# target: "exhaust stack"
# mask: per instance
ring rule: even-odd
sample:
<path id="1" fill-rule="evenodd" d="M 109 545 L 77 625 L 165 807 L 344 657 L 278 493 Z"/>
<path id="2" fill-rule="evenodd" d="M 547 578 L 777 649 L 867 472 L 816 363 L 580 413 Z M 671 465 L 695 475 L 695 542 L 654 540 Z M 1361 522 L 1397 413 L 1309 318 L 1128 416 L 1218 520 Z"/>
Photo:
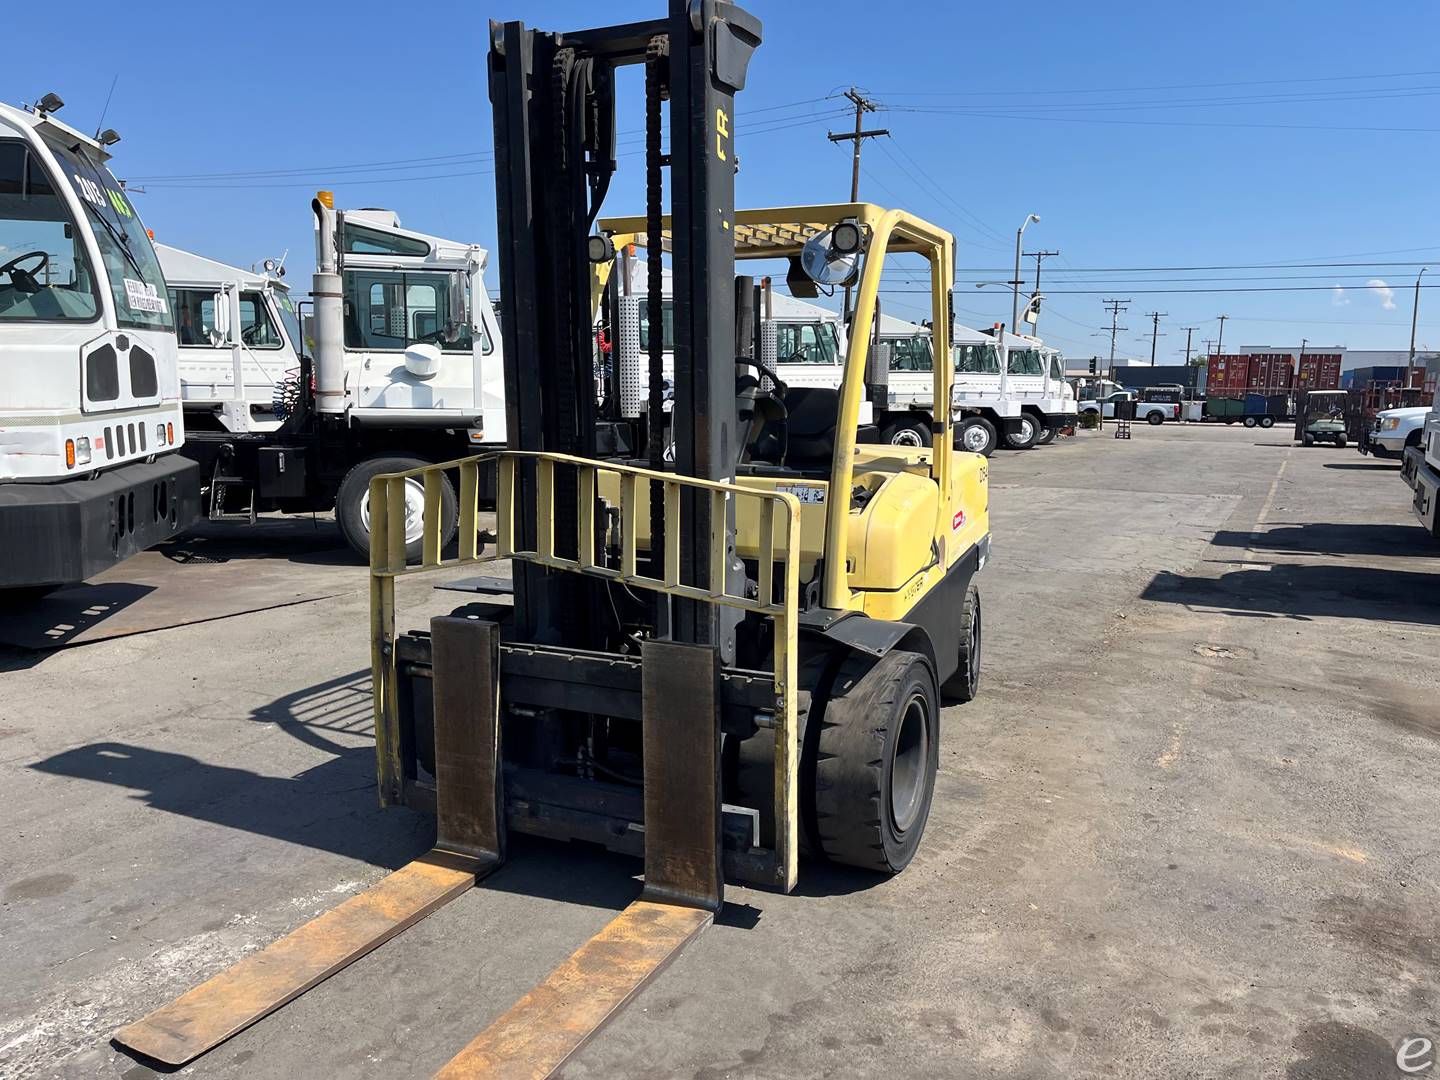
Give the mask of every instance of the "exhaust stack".
<path id="1" fill-rule="evenodd" d="M 312 288 L 315 339 L 314 344 L 315 406 L 319 413 L 338 414 L 344 412 L 345 395 L 343 295 L 336 240 L 336 214 L 333 208 L 333 194 L 320 191 L 312 202 L 312 209 L 316 217 L 316 267 Z"/>

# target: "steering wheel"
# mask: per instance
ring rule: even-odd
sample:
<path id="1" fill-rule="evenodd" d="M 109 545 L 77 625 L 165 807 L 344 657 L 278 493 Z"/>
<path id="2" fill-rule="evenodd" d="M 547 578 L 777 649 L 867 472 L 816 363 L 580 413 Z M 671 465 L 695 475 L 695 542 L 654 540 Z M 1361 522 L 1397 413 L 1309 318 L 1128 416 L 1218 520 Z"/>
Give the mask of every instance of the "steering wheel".
<path id="1" fill-rule="evenodd" d="M 0 266 L 0 274 L 8 274 L 15 289 L 25 293 L 38 293 L 43 287 L 36 279 L 35 275 L 39 273 L 49 264 L 50 258 L 47 252 L 41 250 L 22 254 Z M 33 259 L 40 260 L 33 270 L 22 270 L 18 264 Z"/>
<path id="2" fill-rule="evenodd" d="M 770 379 L 772 386 L 768 392 L 771 396 L 782 399 L 788 387 L 774 370 L 762 362 L 744 357 L 736 357 L 736 367 L 751 367 L 755 369 L 764 377 Z"/>

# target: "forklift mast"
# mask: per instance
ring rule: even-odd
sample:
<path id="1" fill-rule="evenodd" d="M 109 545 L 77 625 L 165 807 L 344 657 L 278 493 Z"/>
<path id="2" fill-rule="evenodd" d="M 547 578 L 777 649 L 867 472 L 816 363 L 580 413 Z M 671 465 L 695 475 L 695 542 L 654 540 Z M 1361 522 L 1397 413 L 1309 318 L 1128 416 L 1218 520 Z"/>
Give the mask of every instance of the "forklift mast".
<path id="1" fill-rule="evenodd" d="M 737 458 L 734 299 L 734 94 L 744 87 L 749 60 L 761 40 L 760 22 L 737 5 L 711 0 L 671 0 L 668 18 L 571 33 L 533 31 L 516 22 L 491 24 L 490 91 L 494 114 L 503 332 L 510 449 L 626 461 L 705 480 L 731 481 Z M 669 434 L 662 427 L 659 334 L 651 344 L 651 405 L 644 459 L 636 461 L 628 432 L 598 418 L 590 284 L 591 264 L 613 254 L 592 230 L 616 168 L 615 137 L 616 70 L 627 65 L 644 65 L 647 246 L 652 286 L 648 295 L 650 326 L 661 326 L 661 217 L 669 215 L 674 306 L 674 404 Z M 580 647 L 597 644 L 586 614 L 600 609 L 595 581 L 526 563 L 515 564 L 515 630 L 520 637 Z M 734 612 L 692 600 L 657 600 L 656 629 L 672 641 L 719 645 L 722 663 L 734 660 Z M 733 504 L 725 522 L 711 522 L 711 501 L 689 490 L 681 497 L 679 571 L 682 579 L 708 585 L 711 531 L 726 530 L 733 551 Z M 573 491 L 559 491 L 556 534 L 575 536 Z M 663 521 L 659 499 L 652 499 L 651 563 L 664 558 Z M 535 507 L 535 470 L 518 475 L 517 506 Z M 533 547 L 537 525 L 533 514 L 517 518 L 517 542 Z M 669 154 L 662 152 L 664 103 L 668 102 Z M 669 207 L 664 206 L 664 170 L 669 169 Z M 672 461 L 665 461 L 665 438 L 673 441 Z M 744 572 L 732 557 L 730 574 Z"/>

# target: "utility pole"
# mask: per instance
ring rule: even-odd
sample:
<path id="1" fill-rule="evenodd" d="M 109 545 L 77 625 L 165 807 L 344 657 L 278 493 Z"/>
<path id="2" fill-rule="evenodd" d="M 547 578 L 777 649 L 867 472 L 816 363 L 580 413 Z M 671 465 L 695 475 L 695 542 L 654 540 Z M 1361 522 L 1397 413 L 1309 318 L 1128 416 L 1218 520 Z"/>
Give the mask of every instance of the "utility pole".
<path id="1" fill-rule="evenodd" d="M 858 202 L 861 154 L 862 141 L 867 138 L 890 135 L 888 129 L 863 130 L 864 113 L 877 111 L 878 104 L 867 98 L 852 86 L 843 96 L 853 103 L 855 110 L 855 128 L 853 133 L 828 133 L 827 138 L 833 142 L 852 141 L 853 146 L 850 203 Z M 844 318 L 848 325 L 850 313 L 851 286 L 846 286 L 844 300 Z"/>
<path id="2" fill-rule="evenodd" d="M 1191 346 L 1193 332 L 1199 329 L 1199 327 L 1184 327 L 1187 334 L 1187 340 L 1185 350 L 1185 363 L 1187 367 L 1190 365 L 1192 351 Z"/>
<path id="3" fill-rule="evenodd" d="M 1151 361 L 1150 366 L 1154 367 L 1156 360 L 1156 346 L 1159 334 L 1158 329 L 1158 322 L 1159 318 L 1168 316 L 1168 313 L 1152 312 L 1146 316 L 1152 318 L 1152 338 Z"/>
<path id="4" fill-rule="evenodd" d="M 1101 302 L 1110 311 L 1111 315 L 1109 365 L 1111 379 L 1114 375 L 1114 368 L 1116 339 L 1119 332 L 1129 328 L 1118 326 L 1118 320 L 1119 314 L 1127 309 L 1126 305 L 1131 302 L 1128 298 L 1124 300 L 1114 300 L 1108 299 Z"/>
<path id="5" fill-rule="evenodd" d="M 1223 314 L 1218 317 L 1219 323 L 1219 336 L 1217 342 L 1216 355 L 1220 355 L 1223 351 L 1223 337 L 1224 323 L 1231 317 Z"/>
<path id="6" fill-rule="evenodd" d="M 1041 266 L 1043 259 L 1060 255 L 1059 251 L 1043 251 L 1024 253 L 1024 257 L 1032 257 L 1036 259 L 1036 273 L 1034 289 L 1034 295 L 1038 296 L 1040 292 Z M 1038 330 L 1038 309 L 1035 313 L 1036 317 L 1035 321 L 1032 325 L 1032 330 Z M 1014 332 L 1019 332 L 1017 327 Z"/>
<path id="7" fill-rule="evenodd" d="M 1406 375 L 1406 388 L 1410 388 L 1410 384 L 1413 380 L 1412 370 L 1414 366 L 1416 333 L 1418 320 L 1418 305 L 1420 297 L 1421 279 L 1427 268 L 1422 268 L 1417 275 L 1414 292 L 1414 299 L 1412 311 L 1412 325 Z"/>

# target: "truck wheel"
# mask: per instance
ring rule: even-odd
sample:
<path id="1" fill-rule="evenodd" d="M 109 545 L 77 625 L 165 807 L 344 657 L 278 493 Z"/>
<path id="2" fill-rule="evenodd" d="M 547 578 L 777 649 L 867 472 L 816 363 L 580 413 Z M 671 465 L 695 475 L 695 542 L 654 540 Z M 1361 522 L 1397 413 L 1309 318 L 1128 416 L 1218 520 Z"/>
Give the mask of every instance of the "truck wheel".
<path id="1" fill-rule="evenodd" d="M 1042 427 L 1036 440 L 1036 445 L 1049 445 L 1055 438 L 1057 433 L 1055 429 L 1048 427 Z"/>
<path id="2" fill-rule="evenodd" d="M 901 872 L 916 852 L 929 814 L 938 762 L 939 698 L 931 665 L 919 654 L 896 650 L 872 664 L 853 658 L 842 665 L 823 713 L 816 748 L 813 800 L 817 839 L 824 855 L 834 862 L 889 874 Z"/>
<path id="3" fill-rule="evenodd" d="M 1007 447 L 1014 450 L 1025 450 L 1033 447 L 1039 434 L 1039 426 L 1032 417 L 1022 414 L 1020 418 L 1020 432 L 1016 434 L 1006 434 L 1005 439 Z"/>
<path id="4" fill-rule="evenodd" d="M 887 444 L 913 447 L 928 447 L 932 445 L 932 439 L 929 424 L 917 417 L 910 417 L 893 422 L 885 428 L 884 439 Z"/>
<path id="5" fill-rule="evenodd" d="M 997 443 L 997 436 L 995 428 L 986 418 L 978 416 L 972 416 L 963 420 L 956 435 L 956 444 L 958 449 L 989 457 L 993 452 Z"/>
<path id="6" fill-rule="evenodd" d="M 1315 438 L 1313 434 L 1307 432 L 1303 436 L 1302 441 L 1304 446 L 1311 447 L 1315 445 Z"/>
<path id="7" fill-rule="evenodd" d="M 1160 426 L 1164 421 L 1164 416 L 1161 412 L 1155 411 L 1148 413 L 1146 418 L 1148 423 L 1152 426 Z"/>
<path id="8" fill-rule="evenodd" d="M 1337 447 L 1342 448 L 1347 447 L 1347 439 L 1345 435 L 1337 435 L 1334 440 Z"/>
<path id="9" fill-rule="evenodd" d="M 1273 427 L 1275 422 L 1273 417 L 1266 415 L 1259 418 L 1259 426 L 1266 429 Z"/>
<path id="10" fill-rule="evenodd" d="M 335 513 L 342 535 L 353 550 L 368 561 L 370 548 L 369 519 L 369 485 L 372 478 L 380 474 L 401 472 L 425 466 L 431 463 L 414 457 L 397 455 L 370 458 L 354 466 L 344 478 L 337 493 Z M 418 562 L 422 555 L 424 495 L 422 482 L 413 479 L 406 482 L 406 560 L 411 563 Z M 442 549 L 454 537 L 458 526 L 458 501 L 449 477 L 442 477 L 441 502 L 444 525 L 442 532 Z"/>
<path id="11" fill-rule="evenodd" d="M 942 693 L 947 698 L 962 703 L 971 701 L 977 695 L 981 665 L 982 633 L 981 601 L 978 586 L 970 584 L 963 603 L 961 640 L 959 651 L 959 665 L 956 671 L 942 686 Z"/>

